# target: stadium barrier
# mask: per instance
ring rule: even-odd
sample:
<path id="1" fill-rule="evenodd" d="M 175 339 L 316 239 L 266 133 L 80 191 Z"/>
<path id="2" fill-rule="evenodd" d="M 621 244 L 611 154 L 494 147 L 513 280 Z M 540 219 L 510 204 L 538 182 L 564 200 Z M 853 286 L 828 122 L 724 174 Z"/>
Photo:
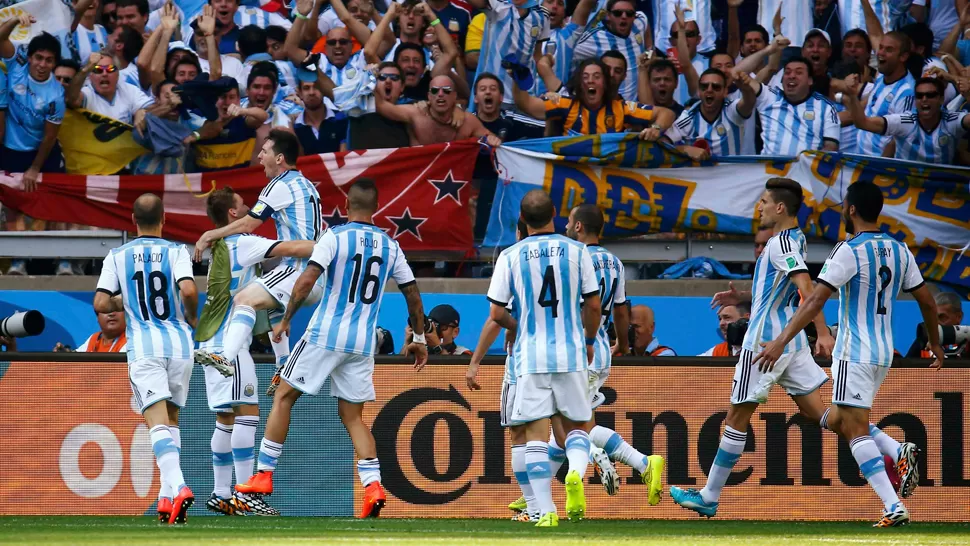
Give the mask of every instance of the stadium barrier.
<path id="1" fill-rule="evenodd" d="M 12 353 L 0 365 L 0 460 L 0 514 L 152 514 L 159 480 L 146 426 L 134 406 L 121 355 Z M 481 392 L 465 388 L 466 358 L 441 357 L 418 373 L 405 358 L 379 357 L 374 376 L 378 400 L 366 406 L 365 422 L 372 423 L 389 501 L 381 517 L 507 517 L 506 504 L 520 495 L 510 469 L 507 436 L 499 425 L 498 401 L 503 370 L 501 358 L 489 358 L 480 373 Z M 746 450 L 723 495 L 718 518 L 799 520 L 874 519 L 881 508 L 876 495 L 867 487 L 845 442 L 795 415 L 796 408 L 778 388 L 753 420 Z M 729 398 L 734 362 L 730 359 L 683 358 L 618 358 L 606 387 L 607 402 L 596 413 L 598 422 L 615 429 L 642 452 L 663 454 L 667 459 L 665 486 L 701 487 L 715 454 Z M 950 362 L 940 371 L 926 369 L 927 361 L 899 360 L 880 390 L 873 412 L 875 422 L 893 436 L 922 446 L 921 487 L 907 504 L 916 521 L 966 521 L 970 481 L 965 462 L 969 448 L 964 420 L 970 361 Z M 286 515 L 352 516 L 362 499 L 352 446 L 337 416 L 336 404 L 325 389 L 320 397 L 305 397 L 295 407 L 290 432 L 274 479 L 275 493 L 269 500 Z M 215 419 L 207 409 L 202 371 L 196 367 L 181 422 L 182 440 L 181 460 L 186 479 L 199 499 L 207 498 L 212 486 L 210 439 Z M 624 482 L 617 497 L 607 497 L 591 471 L 587 475 L 588 516 L 595 518 L 688 518 L 693 515 L 664 498 L 660 506 L 648 507 L 645 488 L 624 465 L 617 465 Z M 274 369 L 262 355 L 257 369 L 260 383 L 251 387 L 263 392 Z M 263 396 L 257 444 L 272 401 Z M 564 506 L 562 487 L 554 487 L 558 506 Z M 821 387 L 826 404 L 830 400 L 831 386 Z M 202 501 L 191 512 L 205 515 Z"/>

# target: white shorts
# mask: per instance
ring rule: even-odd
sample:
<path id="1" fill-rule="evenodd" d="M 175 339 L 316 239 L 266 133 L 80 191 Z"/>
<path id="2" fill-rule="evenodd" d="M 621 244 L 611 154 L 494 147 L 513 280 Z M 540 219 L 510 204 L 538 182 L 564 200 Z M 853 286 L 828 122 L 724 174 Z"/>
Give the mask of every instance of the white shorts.
<path id="1" fill-rule="evenodd" d="M 358 403 L 376 400 L 376 395 L 373 383 L 374 357 L 334 351 L 309 343 L 302 338 L 294 348 L 283 369 L 281 377 L 294 388 L 310 395 L 316 395 L 320 390 L 329 376 L 331 380 L 330 395 L 349 402 Z"/>
<path id="2" fill-rule="evenodd" d="M 605 401 L 605 397 L 602 396 L 598 397 L 599 392 L 605 383 L 610 374 L 610 368 L 608 367 L 602 370 L 588 370 L 588 397 L 591 405 L 591 409 L 595 409 Z"/>
<path id="3" fill-rule="evenodd" d="M 500 405 L 500 425 L 503 427 L 507 427 L 514 426 L 510 419 L 513 411 L 513 405 L 515 397 L 516 387 L 516 383 L 512 383 L 503 380 Z"/>
<path id="4" fill-rule="evenodd" d="M 875 395 L 889 371 L 889 367 L 866 364 L 853 363 L 843 360 L 835 360 L 832 366 L 833 392 L 832 403 L 838 405 L 866 408 L 871 408 Z"/>
<path id="5" fill-rule="evenodd" d="M 592 418 L 592 410 L 590 405 L 588 372 L 585 370 L 572 372 L 532 374 L 524 374 L 517 378 L 512 414 L 510 423 L 515 425 L 527 423 L 550 417 L 558 413 L 575 422 L 586 422 Z"/>
<path id="6" fill-rule="evenodd" d="M 235 372 L 233 376 L 225 377 L 210 366 L 203 366 L 208 404 L 211 411 L 223 413 L 231 413 L 234 406 L 258 404 L 258 381 L 252 356 L 247 350 L 242 350 L 235 361 Z"/>
<path id="7" fill-rule="evenodd" d="M 750 350 L 742 349 L 735 370 L 731 400 L 731 404 L 752 403 L 765 403 L 771 390 L 775 384 L 782 386 L 790 396 L 800 396 L 812 393 L 828 380 L 828 376 L 816 363 L 807 347 L 798 351 L 782 355 L 776 362 L 772 370 L 763 374 L 753 362 L 756 355 Z"/>
<path id="8" fill-rule="evenodd" d="M 285 308 L 289 302 L 293 288 L 302 271 L 290 266 L 280 265 L 253 281 L 261 286 L 274 298 L 281 308 Z M 321 283 L 317 282 L 313 287 L 303 306 L 314 305 L 320 300 L 323 290 Z"/>
<path id="9" fill-rule="evenodd" d="M 193 359 L 143 357 L 128 363 L 128 372 L 130 384 L 140 411 L 144 412 L 146 408 L 160 401 L 167 400 L 180 407 L 185 407 L 193 365 Z"/>

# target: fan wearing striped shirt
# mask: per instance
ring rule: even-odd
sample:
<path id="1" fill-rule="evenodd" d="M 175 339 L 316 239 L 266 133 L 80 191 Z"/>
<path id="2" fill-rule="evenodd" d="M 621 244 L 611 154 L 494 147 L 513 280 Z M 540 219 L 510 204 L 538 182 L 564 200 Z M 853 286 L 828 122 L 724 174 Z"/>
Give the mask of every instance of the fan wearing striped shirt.
<path id="1" fill-rule="evenodd" d="M 970 131 L 970 114 L 963 112 L 950 112 L 943 108 L 944 83 L 936 78 L 924 77 L 917 80 L 915 88 L 915 112 L 877 116 L 866 116 L 861 104 L 857 97 L 861 85 L 853 75 L 845 80 L 850 92 L 847 96 L 849 109 L 856 127 L 864 131 L 892 137 L 895 150 L 893 158 L 937 164 L 953 164 L 958 142 Z M 890 150 L 888 145 L 884 155 Z"/>
<path id="2" fill-rule="evenodd" d="M 741 154 L 746 120 L 751 117 L 756 100 L 754 92 L 748 84 L 750 76 L 744 72 L 739 75 L 741 99 L 731 101 L 727 100 L 728 84 L 725 74 L 718 69 L 710 68 L 702 73 L 699 84 L 700 101 L 684 111 L 666 133 L 664 138 L 673 143 L 679 144 L 678 149 L 688 154 L 693 160 L 706 160 L 712 155 L 724 156 Z M 707 146 L 700 147 L 695 145 L 699 139 L 704 141 Z"/>
<path id="3" fill-rule="evenodd" d="M 629 101 L 637 98 L 639 68 L 637 62 L 639 55 L 653 49 L 653 38 L 649 22 L 644 14 L 635 10 L 635 4 L 629 0 L 609 0 L 607 4 L 607 15 L 605 21 L 583 35 L 576 47 L 573 58 L 574 72 L 579 69 L 579 62 L 593 58 L 600 59 L 605 52 L 614 49 L 620 51 L 626 58 L 629 69 L 625 80 L 619 90 L 619 94 Z"/>

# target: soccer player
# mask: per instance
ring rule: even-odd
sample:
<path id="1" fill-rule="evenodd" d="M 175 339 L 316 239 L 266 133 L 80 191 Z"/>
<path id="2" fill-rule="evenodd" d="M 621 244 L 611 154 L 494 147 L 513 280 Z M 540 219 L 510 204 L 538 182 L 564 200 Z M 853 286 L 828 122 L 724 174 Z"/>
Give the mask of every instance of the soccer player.
<path id="1" fill-rule="evenodd" d="M 196 244 L 195 258 L 200 261 L 203 250 L 209 247 L 214 240 L 223 239 L 232 235 L 252 233 L 267 219 L 272 217 L 276 223 L 278 238 L 283 241 L 304 240 L 316 240 L 320 237 L 322 220 L 320 208 L 320 197 L 313 183 L 294 168 L 299 154 L 299 141 L 293 133 L 280 129 L 272 129 L 257 156 L 270 182 L 262 191 L 256 204 L 246 215 L 223 227 L 205 232 Z M 307 259 L 285 257 L 277 267 L 243 288 L 233 299 L 233 314 L 227 329 L 221 352 L 199 349 L 194 356 L 196 363 L 214 367 L 221 372 L 232 368 L 233 362 L 250 338 L 258 310 L 281 310 L 287 306 L 297 277 L 307 264 Z M 273 346 L 279 366 L 289 351 L 289 342 L 285 335 Z M 309 303 L 313 303 L 319 298 L 320 290 L 315 290 L 310 294 Z"/>
<path id="2" fill-rule="evenodd" d="M 376 398 L 372 379 L 376 338 L 376 324 L 387 280 L 392 277 L 404 294 L 415 333 L 408 349 L 415 357 L 415 369 L 420 371 L 426 363 L 428 355 L 424 333 L 424 311 L 416 281 L 399 245 L 373 224 L 373 215 L 378 208 L 378 194 L 374 180 L 361 178 L 350 187 L 347 199 L 348 223 L 329 229 L 315 246 L 308 265 L 295 284 L 282 321 L 273 331 L 276 343 L 288 334 L 292 317 L 306 299 L 320 276 L 325 273 L 327 290 L 281 374 L 283 381 L 276 392 L 258 459 L 258 471 L 246 484 L 237 484 L 236 490 L 243 493 L 272 494 L 272 478 L 287 435 L 292 407 L 301 394 L 316 395 L 328 377 L 331 381 L 330 394 L 337 399 L 338 413 L 350 436 L 358 457 L 357 470 L 364 489 L 363 505 L 359 517 L 378 517 L 386 501 L 374 437 L 362 419 L 363 404 Z"/>
<path id="3" fill-rule="evenodd" d="M 237 514 L 279 515 L 278 511 L 268 505 L 259 495 L 231 494 L 234 465 L 237 483 L 245 483 L 253 474 L 255 435 L 259 419 L 258 396 L 258 382 L 252 355 L 243 349 L 235 360 L 233 374 L 226 377 L 211 366 L 204 367 L 207 400 L 211 411 L 216 412 L 216 423 L 211 440 L 214 488 L 206 506 L 210 510 L 228 515 Z M 261 261 L 279 257 L 310 258 L 314 241 L 279 241 L 246 234 L 236 234 L 215 242 L 209 269 L 207 299 L 195 336 L 202 349 L 213 352 L 222 351 L 230 317 L 232 297 L 259 275 Z M 227 186 L 211 193 L 206 200 L 208 217 L 219 229 L 250 212 L 241 196 Z"/>
<path id="4" fill-rule="evenodd" d="M 778 365 L 784 348 L 816 315 L 834 291 L 839 291 L 839 315 L 844 317 L 832 355 L 833 405 L 827 424 L 848 442 L 862 473 L 884 504 L 885 510 L 876 527 L 902 526 L 909 522 L 909 514 L 887 476 L 879 442 L 885 439 L 870 423 L 870 411 L 876 392 L 888 373 L 894 354 L 892 331 L 892 307 L 900 291 L 910 292 L 919 305 L 929 339 L 929 347 L 934 356 L 930 368 L 941 368 L 944 356 L 939 337 L 936 303 L 924 283 L 915 259 L 907 247 L 879 230 L 879 218 L 883 204 L 882 189 L 870 182 L 856 182 L 849 186 L 844 199 L 842 213 L 846 230 L 852 237 L 836 245 L 820 272 L 815 289 L 804 301 L 783 331 L 767 344 L 753 362 L 769 369 Z M 898 452 L 897 470 L 900 476 L 899 494 L 904 498 L 910 496 L 918 481 L 916 462 L 917 450 L 910 448 Z"/>
<path id="5" fill-rule="evenodd" d="M 110 251 L 104 261 L 94 300 L 94 310 L 100 314 L 124 310 L 126 321 L 128 374 L 135 400 L 148 426 L 161 481 L 157 510 L 160 522 L 170 524 L 185 523 L 187 509 L 194 503 L 194 496 L 186 484 L 180 466 L 180 432 L 178 428 L 179 411 L 186 401 L 192 369 L 192 329 L 196 323 L 198 296 L 189 255 L 184 245 L 169 242 L 161 237 L 164 215 L 163 201 L 154 194 L 143 194 L 134 201 L 133 217 L 138 237 L 124 245 Z"/>
<path id="6" fill-rule="evenodd" d="M 589 365 L 588 395 L 593 410 L 606 399 L 600 392 L 610 373 L 612 356 L 607 327 L 613 313 L 617 337 L 617 354 L 622 355 L 628 353 L 628 333 L 630 318 L 630 309 L 626 303 L 624 266 L 618 258 L 598 243 L 604 224 L 603 212 L 594 204 L 583 204 L 572 209 L 567 225 L 566 236 L 586 245 L 592 259 L 595 276 L 598 282 L 602 313 L 594 345 L 594 359 Z M 620 481 L 609 459 L 617 460 L 633 468 L 640 474 L 642 482 L 648 486 L 648 503 L 653 506 L 659 504 L 662 491 L 662 477 L 665 461 L 660 455 L 646 456 L 634 448 L 613 430 L 596 424 L 592 418 L 584 426 L 594 447 L 591 451 L 593 460 L 600 472 L 600 477 L 608 494 L 615 495 L 618 491 Z M 553 437 L 550 441 L 550 453 L 553 448 Z M 558 472 L 558 468 L 553 467 L 553 476 Z"/>
<path id="7" fill-rule="evenodd" d="M 529 236 L 501 253 L 496 262 L 488 293 L 491 319 L 506 330 L 515 330 L 520 322 L 524 326 L 517 334 L 513 352 L 517 381 L 510 422 L 524 427 L 527 441 L 525 459 L 529 481 L 533 488 L 540 513 L 537 527 L 557 527 L 559 518 L 552 500 L 550 459 L 548 449 L 549 415 L 562 414 L 567 436 L 564 443 L 569 469 L 566 478 L 566 511 L 570 519 L 581 519 L 585 514 L 585 500 L 582 482 L 589 459 L 589 438 L 583 426 L 593 417 L 588 395 L 587 364 L 593 361 L 595 343 L 601 315 L 599 289 L 589 251 L 581 244 L 554 233 L 553 221 L 555 210 L 550 197 L 541 190 L 532 190 L 525 195 L 521 204 L 521 216 L 526 224 Z M 520 317 L 518 321 L 512 318 L 505 307 L 514 299 L 519 303 Z M 586 356 L 584 360 L 580 344 L 585 330 Z"/>

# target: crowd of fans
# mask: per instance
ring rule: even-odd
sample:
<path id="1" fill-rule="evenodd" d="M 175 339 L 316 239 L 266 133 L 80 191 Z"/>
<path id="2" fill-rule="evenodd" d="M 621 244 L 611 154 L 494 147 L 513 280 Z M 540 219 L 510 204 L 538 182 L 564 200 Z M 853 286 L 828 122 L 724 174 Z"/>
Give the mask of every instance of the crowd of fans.
<path id="1" fill-rule="evenodd" d="M 803 150 L 827 150 L 940 164 L 970 164 L 970 104 L 970 6 L 963 0 L 852 0 L 644 0 L 402 0 L 299 0 L 287 5 L 276 0 L 77 0 L 71 28 L 40 34 L 17 46 L 10 39 L 16 28 L 28 29 L 35 22 L 29 14 L 0 22 L 0 133 L 3 143 L 0 170 L 22 173 L 26 189 L 34 188 L 39 173 L 65 170 L 57 135 L 66 109 L 85 109 L 135 126 L 137 141 L 151 151 L 129 164 L 123 174 L 168 174 L 229 169 L 250 165 L 271 128 L 288 128 L 298 136 L 305 154 L 426 144 L 476 137 L 491 145 L 525 138 L 632 131 L 645 140 L 666 141 L 696 159 L 732 155 L 792 156 Z M 475 176 L 482 181 L 477 217 L 487 219 L 495 176 L 485 156 Z M 6 210 L 6 229 L 28 229 L 20 214 Z M 7 273 L 25 273 L 23 262 L 16 260 Z M 58 273 L 72 272 L 63 262 Z"/>

